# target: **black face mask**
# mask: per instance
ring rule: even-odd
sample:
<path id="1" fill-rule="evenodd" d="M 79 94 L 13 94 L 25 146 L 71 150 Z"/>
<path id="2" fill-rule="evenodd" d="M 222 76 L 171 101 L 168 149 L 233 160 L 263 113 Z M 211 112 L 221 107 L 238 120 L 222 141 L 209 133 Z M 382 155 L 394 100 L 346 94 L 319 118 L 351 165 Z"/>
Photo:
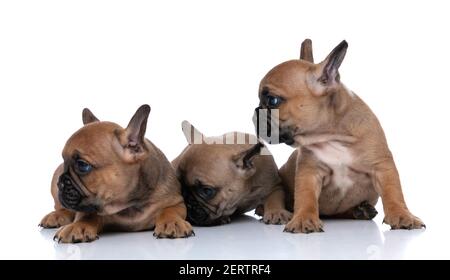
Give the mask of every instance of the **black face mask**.
<path id="1" fill-rule="evenodd" d="M 207 212 L 197 200 L 193 194 L 191 192 L 187 186 L 183 186 L 182 189 L 182 193 L 187 209 L 187 220 L 194 225 L 198 225 L 200 226 L 205 225 L 210 225 L 209 216 Z"/>
<path id="2" fill-rule="evenodd" d="M 261 117 L 260 114 L 260 110 L 265 109 L 261 105 L 255 109 L 253 120 L 256 129 L 256 133 L 259 138 L 266 140 L 270 144 L 277 144 L 284 143 L 288 145 L 292 145 L 295 141 L 294 141 L 292 132 L 288 129 L 281 129 L 280 127 L 276 128 L 279 131 L 272 132 L 272 117 L 271 110 L 267 108 L 267 114 L 264 114 L 266 119 L 265 121 L 266 129 L 265 133 L 261 133 L 260 122 Z"/>
<path id="3" fill-rule="evenodd" d="M 260 135 L 260 111 L 258 110 L 264 109 L 260 106 L 255 108 L 255 112 L 254 113 L 256 118 L 254 120 L 255 127 L 256 129 L 256 133 L 259 139 L 261 136 L 264 140 L 267 137 L 271 138 L 271 111 L 269 110 L 267 110 L 266 126 L 267 128 L 267 135 Z"/>
<path id="4" fill-rule="evenodd" d="M 75 182 L 70 175 L 69 172 L 65 172 L 60 176 L 57 184 L 58 188 L 58 196 L 59 200 L 63 207 L 73 210 L 83 212 L 95 212 L 99 209 L 94 205 L 83 205 L 81 204 L 84 198 L 86 197 L 81 190 L 81 189 Z"/>

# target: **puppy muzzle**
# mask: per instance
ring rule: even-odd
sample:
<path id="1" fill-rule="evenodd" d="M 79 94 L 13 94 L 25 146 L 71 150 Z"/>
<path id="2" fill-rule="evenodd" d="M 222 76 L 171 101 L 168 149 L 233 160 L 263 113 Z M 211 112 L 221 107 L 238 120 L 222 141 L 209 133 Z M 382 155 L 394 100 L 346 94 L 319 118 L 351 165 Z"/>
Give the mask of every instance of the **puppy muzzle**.
<path id="1" fill-rule="evenodd" d="M 190 191 L 188 187 L 182 187 L 182 194 L 186 205 L 187 211 L 187 221 L 194 225 L 199 226 L 209 226 L 214 225 L 215 220 L 211 219 L 208 213 L 209 212 L 207 208 L 201 205 L 201 204 L 194 196 Z"/>
<path id="2" fill-rule="evenodd" d="M 60 176 L 57 184 L 58 188 L 58 196 L 59 200 L 63 207 L 73 210 L 81 212 L 87 212 L 89 213 L 98 211 L 98 207 L 94 205 L 90 204 L 83 204 L 83 200 L 87 197 L 83 193 L 80 187 L 77 185 L 68 172 L 66 172 Z"/>
<path id="3" fill-rule="evenodd" d="M 255 109 L 253 117 L 253 121 L 256 131 L 258 138 L 261 138 L 270 144 L 275 144 L 284 143 L 288 145 L 294 144 L 293 134 L 290 129 L 282 128 L 279 125 L 279 117 L 277 109 L 265 109 L 260 106 Z"/>

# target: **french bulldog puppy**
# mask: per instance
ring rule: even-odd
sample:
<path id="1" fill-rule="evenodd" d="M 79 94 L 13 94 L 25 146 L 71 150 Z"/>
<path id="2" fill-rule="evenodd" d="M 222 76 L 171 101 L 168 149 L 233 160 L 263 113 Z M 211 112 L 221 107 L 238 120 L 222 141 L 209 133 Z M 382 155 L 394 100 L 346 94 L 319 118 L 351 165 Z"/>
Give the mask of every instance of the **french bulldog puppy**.
<path id="1" fill-rule="evenodd" d="M 84 109 L 82 115 L 84 126 L 72 135 L 67 142 L 62 153 L 64 163 L 59 166 L 53 176 L 51 191 L 55 204 L 55 210 L 44 217 L 40 223 L 43 228 L 60 228 L 53 239 L 65 243 L 89 242 L 97 239 L 99 233 L 105 230 L 133 231 L 154 230 L 154 236 L 161 238 L 175 238 L 192 236 L 193 232 L 191 225 L 186 220 L 186 208 L 181 193 L 181 187 L 169 162 L 161 151 L 151 142 L 145 138 L 145 134 L 150 108 L 147 104 L 138 109 L 125 129 L 115 123 L 98 120 L 88 109 Z"/>
<path id="2" fill-rule="evenodd" d="M 270 143 L 285 143 L 297 149 L 280 171 L 283 182 L 290 190 L 288 208 L 294 211 L 293 217 L 284 229 L 288 232 L 299 233 L 322 232 L 322 223 L 319 216 L 327 216 L 360 219 L 372 219 L 377 213 L 374 207 L 380 195 L 382 201 L 385 215 L 384 222 L 390 225 L 392 229 L 420 229 L 426 225 L 409 211 L 403 196 L 399 177 L 393 157 L 388 147 L 382 127 L 374 114 L 364 102 L 341 82 L 338 70 L 345 56 L 348 45 L 346 41 L 342 41 L 321 63 L 314 64 L 313 59 L 311 41 L 306 39 L 302 46 L 301 59 L 284 62 L 270 70 L 262 80 L 259 89 L 260 106 L 256 108 L 254 120 L 257 130 L 265 125 L 267 129 L 260 136 Z"/>
<path id="3" fill-rule="evenodd" d="M 216 137 L 207 137 L 185 120 L 182 124 L 182 129 L 189 144 L 172 163 L 178 177 L 182 184 L 182 191 L 187 207 L 187 218 L 192 224 L 202 226 L 225 224 L 231 222 L 231 217 L 245 213 L 258 207 L 257 214 L 263 216 L 263 222 L 270 224 L 284 224 L 291 219 L 292 214 L 285 210 L 284 199 L 284 193 L 276 164 L 272 156 L 264 145 L 258 142 L 254 135 L 236 132 L 229 133 Z"/>

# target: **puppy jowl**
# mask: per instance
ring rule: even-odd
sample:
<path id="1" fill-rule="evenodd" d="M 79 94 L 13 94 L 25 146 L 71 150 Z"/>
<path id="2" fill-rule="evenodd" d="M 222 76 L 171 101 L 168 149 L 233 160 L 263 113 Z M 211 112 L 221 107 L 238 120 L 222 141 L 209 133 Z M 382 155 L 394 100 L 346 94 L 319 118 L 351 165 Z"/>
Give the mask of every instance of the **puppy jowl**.
<path id="1" fill-rule="evenodd" d="M 382 201 L 385 214 L 384 222 L 390 225 L 392 229 L 417 229 L 425 226 L 423 222 L 409 211 L 403 196 L 399 176 L 382 128 L 377 118 L 366 104 L 343 84 L 338 70 L 344 59 L 348 46 L 346 41 L 341 42 L 322 62 L 314 64 L 311 40 L 305 40 L 302 46 L 300 59 L 283 62 L 269 71 L 261 81 L 258 92 L 260 103 L 255 112 L 254 123 L 259 136 L 271 144 L 284 143 L 296 149 L 284 166 L 280 170 L 280 175 L 287 190 L 287 208 L 294 212 L 292 220 L 286 225 L 285 231 L 306 233 L 323 231 L 321 216 L 339 218 L 362 219 L 372 219 L 377 213 L 374 207 L 380 196 Z"/>
<path id="2" fill-rule="evenodd" d="M 88 242 L 98 239 L 100 232 L 108 230 L 131 231 L 154 230 L 154 236 L 161 238 L 175 238 L 192 236 L 193 232 L 191 225 L 186 220 L 186 208 L 181 195 L 180 185 L 168 160 L 152 142 L 145 138 L 146 127 L 150 109 L 149 105 L 143 105 L 134 114 L 127 127 L 123 128 L 115 123 L 99 121 L 88 108 L 83 110 L 82 117 L 84 126 L 74 133 L 68 140 L 63 150 L 63 162 L 54 173 L 51 187 L 51 191 L 55 204 L 55 210 L 44 217 L 39 225 L 45 228 L 59 228 L 54 239 L 64 243 Z"/>

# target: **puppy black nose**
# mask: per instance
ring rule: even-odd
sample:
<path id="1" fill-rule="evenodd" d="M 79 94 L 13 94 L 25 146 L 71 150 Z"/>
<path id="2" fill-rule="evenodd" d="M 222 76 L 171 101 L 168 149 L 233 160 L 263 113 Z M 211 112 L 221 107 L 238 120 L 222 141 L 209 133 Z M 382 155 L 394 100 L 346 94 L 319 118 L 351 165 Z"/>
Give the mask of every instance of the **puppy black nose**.
<path id="1" fill-rule="evenodd" d="M 192 207 L 191 207 L 189 212 L 188 210 L 188 215 L 190 219 L 197 223 L 201 223 L 208 219 L 208 215 L 204 209 L 200 207 Z"/>
<path id="2" fill-rule="evenodd" d="M 58 196 L 59 200 L 64 207 L 67 208 L 72 209 L 79 205 L 81 202 L 83 197 L 80 191 L 76 188 L 74 183 L 70 177 L 67 173 L 63 173 L 60 177 L 58 181 Z"/>
<path id="3" fill-rule="evenodd" d="M 260 106 L 256 108 L 255 109 L 255 110 L 253 118 L 254 125 L 256 129 L 256 133 L 258 137 L 265 139 L 267 142 L 271 143 L 272 141 L 271 136 L 272 138 L 272 110 L 270 109 L 263 108 Z"/>
<path id="4" fill-rule="evenodd" d="M 284 143 L 288 145 L 290 145 L 294 144 L 295 141 L 294 141 L 292 133 L 288 132 L 284 132 L 283 134 L 282 132 L 280 136 L 279 134 L 279 143 Z"/>
<path id="5" fill-rule="evenodd" d="M 186 205 L 187 211 L 187 220 L 194 225 L 202 226 L 203 225 L 207 225 L 207 223 L 209 216 L 207 212 L 200 204 L 195 198 L 190 191 L 188 187 L 183 187 L 182 190 L 182 194 Z"/>
<path id="6" fill-rule="evenodd" d="M 193 206 L 188 204 L 187 207 L 187 220 L 194 225 L 201 226 L 205 226 L 209 224 L 208 222 L 208 218 L 209 216 L 206 211 L 202 208 L 198 206 Z"/>

